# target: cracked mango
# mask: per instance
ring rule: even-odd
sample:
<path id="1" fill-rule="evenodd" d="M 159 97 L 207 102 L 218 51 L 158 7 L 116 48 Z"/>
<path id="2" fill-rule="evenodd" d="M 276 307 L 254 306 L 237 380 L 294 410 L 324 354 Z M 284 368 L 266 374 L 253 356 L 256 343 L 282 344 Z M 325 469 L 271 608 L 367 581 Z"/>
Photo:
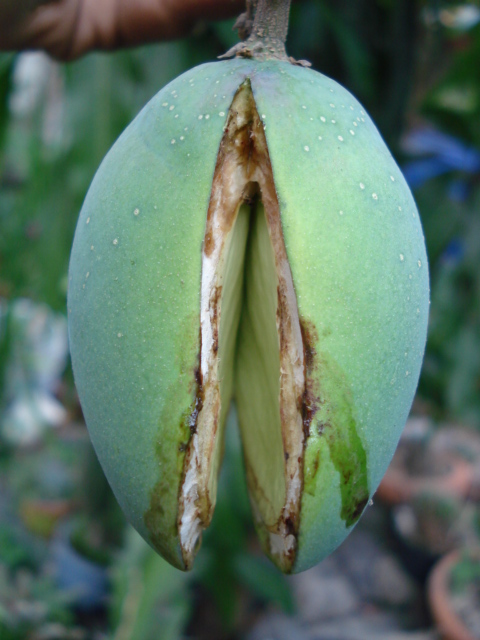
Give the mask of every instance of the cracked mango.
<path id="1" fill-rule="evenodd" d="M 319 562 L 347 536 L 373 495 L 392 456 L 409 411 L 418 380 L 425 345 L 429 298 L 428 269 L 421 223 L 410 191 L 373 123 L 355 98 L 337 83 L 314 71 L 285 62 L 237 59 L 203 65 L 184 74 L 159 91 L 114 144 L 96 174 L 80 214 L 71 257 L 68 300 L 70 345 L 76 384 L 93 444 L 115 495 L 131 523 L 162 556 L 179 569 L 189 569 L 214 512 L 226 417 L 232 397 L 238 409 L 246 473 L 255 525 L 265 553 L 283 572 L 300 572 Z"/>

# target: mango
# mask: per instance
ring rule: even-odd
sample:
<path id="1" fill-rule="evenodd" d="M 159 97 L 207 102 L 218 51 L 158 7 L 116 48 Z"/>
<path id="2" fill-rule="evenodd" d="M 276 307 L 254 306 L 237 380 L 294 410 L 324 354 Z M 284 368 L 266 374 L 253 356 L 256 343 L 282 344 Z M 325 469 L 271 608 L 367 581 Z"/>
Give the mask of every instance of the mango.
<path id="1" fill-rule="evenodd" d="M 213 517 L 226 418 L 232 397 L 237 407 L 254 522 L 265 553 L 286 573 L 307 570 L 335 549 L 354 527 L 374 493 L 392 457 L 414 397 L 424 352 L 429 304 L 428 266 L 421 224 L 409 187 L 371 120 L 356 99 L 336 82 L 310 69 L 277 60 L 258 61 L 238 58 L 199 66 L 174 80 L 151 100 L 115 143 L 95 176 L 80 214 L 71 257 L 68 300 L 69 332 L 75 380 L 92 441 L 111 486 L 128 519 L 153 548 L 178 569 L 191 569 L 203 532 Z"/>

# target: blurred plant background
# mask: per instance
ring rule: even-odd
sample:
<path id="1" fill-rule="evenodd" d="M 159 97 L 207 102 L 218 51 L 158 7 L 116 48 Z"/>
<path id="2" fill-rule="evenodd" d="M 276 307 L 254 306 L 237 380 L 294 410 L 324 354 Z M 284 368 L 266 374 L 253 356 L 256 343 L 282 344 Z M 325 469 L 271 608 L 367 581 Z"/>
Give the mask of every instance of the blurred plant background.
<path id="1" fill-rule="evenodd" d="M 367 593 L 361 571 L 352 578 L 357 587 L 342 592 L 344 625 L 328 636 L 328 624 L 317 615 L 322 606 L 321 575 L 286 580 L 259 552 L 252 526 L 233 411 L 216 513 L 192 574 L 181 574 L 162 561 L 126 525 L 93 454 L 76 396 L 68 353 L 65 307 L 68 261 L 76 221 L 85 193 L 101 160 L 119 134 L 160 87 L 190 67 L 214 59 L 237 41 L 231 22 L 198 24 L 190 39 L 111 54 L 92 54 L 77 62 L 60 65 L 40 53 L 0 54 L 0 639 L 5 640 L 65 638 L 131 640 L 191 638 L 375 638 L 375 630 L 362 630 L 360 619 L 373 608 L 388 618 L 387 629 L 403 630 L 405 637 L 434 638 L 431 621 L 422 596 L 425 575 L 404 574 L 399 543 L 392 539 L 391 507 L 375 506 L 356 542 L 368 546 L 369 534 L 379 537 L 389 563 L 396 562 L 398 582 L 381 589 L 398 593 L 400 581 L 410 594 L 400 604 L 374 589 Z M 366 106 L 405 173 L 417 200 L 425 231 L 431 274 L 431 314 L 427 350 L 407 446 L 419 444 L 422 455 L 446 423 L 460 425 L 465 440 L 452 445 L 479 474 L 480 410 L 480 7 L 475 3 L 434 0 L 300 0 L 292 5 L 288 52 L 342 83 Z M 422 507 L 422 513 L 442 514 L 468 510 L 468 541 L 478 545 L 480 519 L 474 483 L 458 502 Z M 327 590 L 335 592 L 335 565 L 354 559 L 349 571 L 359 571 L 355 546 L 328 564 L 334 575 Z M 402 513 L 399 522 L 410 522 L 413 516 Z M 371 566 L 362 569 L 373 581 Z M 390 638 L 384 628 L 378 637 Z"/>

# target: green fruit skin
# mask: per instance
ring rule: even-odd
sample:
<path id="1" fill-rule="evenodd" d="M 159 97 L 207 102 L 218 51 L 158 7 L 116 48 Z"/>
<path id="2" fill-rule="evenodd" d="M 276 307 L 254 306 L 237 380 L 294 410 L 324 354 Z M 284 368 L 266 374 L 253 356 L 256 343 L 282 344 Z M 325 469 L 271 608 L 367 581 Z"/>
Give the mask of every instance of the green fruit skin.
<path id="1" fill-rule="evenodd" d="M 424 352 L 429 302 L 428 268 L 421 223 L 409 188 L 375 127 L 358 102 L 340 85 L 313 70 L 276 61 L 260 62 L 236 59 L 203 65 L 185 73 L 160 91 L 122 134 L 100 166 L 81 210 L 71 257 L 68 302 L 70 341 L 75 379 L 92 441 L 112 488 L 129 520 L 147 541 L 175 566 L 183 568 L 176 522 L 185 447 L 190 435 L 189 420 L 195 404 L 198 357 L 202 242 L 215 162 L 230 104 L 240 84 L 249 77 L 258 110 L 263 121 L 280 206 L 282 226 L 300 314 L 309 342 L 312 409 L 305 452 L 304 484 L 294 573 L 311 567 L 336 548 L 354 526 L 369 496 L 373 495 L 393 455 L 415 393 Z"/>

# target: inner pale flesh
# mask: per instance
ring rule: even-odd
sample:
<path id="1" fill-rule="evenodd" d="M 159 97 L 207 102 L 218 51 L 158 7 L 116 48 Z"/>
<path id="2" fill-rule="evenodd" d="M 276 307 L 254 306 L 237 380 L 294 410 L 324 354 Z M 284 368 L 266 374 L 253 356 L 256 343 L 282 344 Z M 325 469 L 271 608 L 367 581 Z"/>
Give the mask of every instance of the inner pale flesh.
<path id="1" fill-rule="evenodd" d="M 303 478 L 303 403 L 305 388 L 304 352 L 294 288 L 281 228 L 279 208 L 263 126 L 257 112 L 248 79 L 239 89 L 232 103 L 219 151 L 213 181 L 202 254 L 200 383 L 201 391 L 201 409 L 195 417 L 193 433 L 187 448 L 179 504 L 178 527 L 182 554 L 186 568 L 190 568 L 203 530 L 210 524 L 215 503 L 218 473 L 223 449 L 223 430 L 232 394 L 237 404 L 249 491 L 256 524 L 265 551 L 282 570 L 289 572 L 294 564 Z"/>
<path id="2" fill-rule="evenodd" d="M 267 528 L 274 526 L 285 501 L 286 491 L 284 473 L 284 452 L 282 438 L 280 407 L 280 353 L 277 326 L 277 296 L 278 282 L 273 251 L 262 203 L 258 203 L 252 212 L 244 271 L 244 294 L 235 368 L 235 395 L 240 423 L 242 427 L 242 438 L 249 486 L 255 488 L 257 493 L 257 507 Z"/>

